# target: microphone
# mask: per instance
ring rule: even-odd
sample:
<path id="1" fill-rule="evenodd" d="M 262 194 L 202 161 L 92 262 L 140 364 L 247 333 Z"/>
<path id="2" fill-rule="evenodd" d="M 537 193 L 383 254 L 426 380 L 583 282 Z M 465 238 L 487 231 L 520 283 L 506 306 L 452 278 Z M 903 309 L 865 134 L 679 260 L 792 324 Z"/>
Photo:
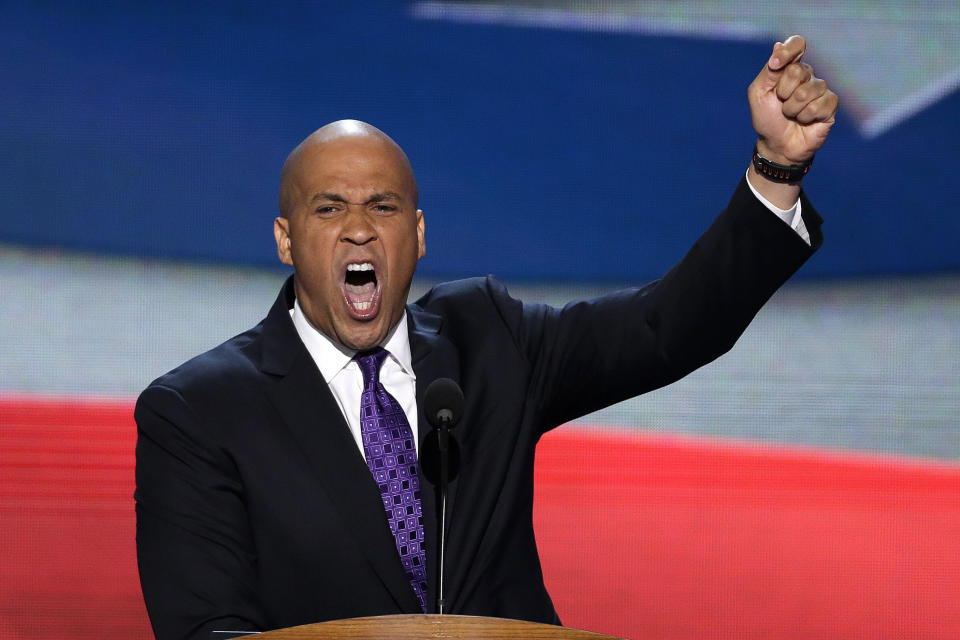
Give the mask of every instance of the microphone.
<path id="1" fill-rule="evenodd" d="M 437 610 L 442 615 L 446 606 L 443 587 L 444 573 L 447 499 L 448 483 L 456 474 L 459 463 L 459 448 L 455 439 L 451 438 L 449 430 L 458 423 L 462 415 L 464 400 L 463 392 L 454 380 L 447 378 L 439 378 L 429 384 L 424 395 L 424 412 L 429 423 L 436 428 L 429 434 L 425 454 L 430 458 L 439 457 L 439 486 L 440 490 L 439 513 L 439 554 L 437 586 Z M 431 476 L 436 469 L 432 463 L 423 466 L 425 475 L 430 471 Z M 452 474 L 450 468 L 451 457 L 455 468 Z M 431 478 L 435 483 L 437 478 Z M 437 450 L 432 450 L 435 445 Z"/>
<path id="2" fill-rule="evenodd" d="M 433 484 L 441 488 L 443 477 L 449 482 L 456 478 L 459 471 L 460 457 L 459 446 L 456 440 L 450 436 L 448 429 L 453 427 L 459 422 L 462 412 L 464 400 L 462 391 L 457 383 L 449 378 L 440 378 L 431 382 L 425 391 L 421 409 L 429 424 L 436 427 L 424 436 L 421 447 L 420 458 L 420 466 L 426 478 Z M 447 470 L 441 474 L 441 460 L 445 456 L 447 461 Z"/>
<path id="3" fill-rule="evenodd" d="M 464 400 L 463 392 L 455 381 L 449 378 L 438 378 L 429 384 L 424 395 L 425 414 L 429 423 L 435 427 L 445 426 L 451 429 L 458 423 L 462 413 Z"/>

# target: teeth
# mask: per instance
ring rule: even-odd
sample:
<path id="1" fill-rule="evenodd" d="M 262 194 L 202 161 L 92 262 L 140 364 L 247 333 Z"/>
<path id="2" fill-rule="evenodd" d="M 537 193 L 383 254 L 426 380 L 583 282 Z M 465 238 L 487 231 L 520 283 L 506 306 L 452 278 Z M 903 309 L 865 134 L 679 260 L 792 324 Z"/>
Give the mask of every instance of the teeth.
<path id="1" fill-rule="evenodd" d="M 374 266 L 368 262 L 363 263 L 352 263 L 347 265 L 347 271 L 358 271 L 356 272 L 365 271 L 370 271 L 374 270 Z"/>
<path id="2" fill-rule="evenodd" d="M 369 309 L 372 303 L 370 302 L 357 302 L 352 305 L 359 311 L 365 311 Z"/>

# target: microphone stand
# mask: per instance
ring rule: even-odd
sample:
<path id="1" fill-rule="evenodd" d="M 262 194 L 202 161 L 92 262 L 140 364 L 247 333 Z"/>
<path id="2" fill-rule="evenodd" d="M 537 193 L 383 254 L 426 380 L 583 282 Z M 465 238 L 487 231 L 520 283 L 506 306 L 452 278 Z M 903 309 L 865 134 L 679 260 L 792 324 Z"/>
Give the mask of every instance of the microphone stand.
<path id="1" fill-rule="evenodd" d="M 440 511 L 441 509 L 439 540 L 438 587 L 437 605 L 439 614 L 444 614 L 445 605 L 444 592 L 444 572 L 447 502 L 449 467 L 449 427 L 450 417 L 443 415 L 440 419 L 437 426 L 438 436 L 438 446 L 440 462 Z"/>
<path id="2" fill-rule="evenodd" d="M 447 614 L 447 603 L 445 597 L 444 587 L 448 492 L 451 473 L 451 463 L 456 465 L 459 459 L 457 441 L 452 439 L 452 452 L 450 429 L 456 425 L 463 410 L 464 399 L 463 392 L 455 381 L 449 378 L 438 378 L 429 384 L 424 394 L 425 412 L 428 422 L 436 428 L 436 454 L 439 459 L 439 557 L 437 568 L 437 610 L 439 614 Z M 432 443 L 428 449 L 434 461 Z M 438 482 L 432 478 L 430 482 Z M 452 472 L 456 475 L 457 469 Z"/>

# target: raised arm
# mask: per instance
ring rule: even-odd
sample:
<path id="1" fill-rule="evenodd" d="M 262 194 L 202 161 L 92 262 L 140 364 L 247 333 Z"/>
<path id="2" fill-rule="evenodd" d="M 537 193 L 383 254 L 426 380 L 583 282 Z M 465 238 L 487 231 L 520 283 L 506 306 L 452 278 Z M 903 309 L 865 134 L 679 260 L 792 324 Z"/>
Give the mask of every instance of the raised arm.
<path id="1" fill-rule="evenodd" d="M 770 59 L 750 86 L 748 94 L 757 139 L 756 150 L 768 163 L 759 170 L 751 163 L 750 182 L 755 192 L 780 209 L 791 209 L 800 203 L 807 240 L 782 223 L 742 180 L 726 208 L 680 262 L 660 281 L 645 287 L 572 304 L 559 311 L 533 305 L 526 308 L 523 337 L 532 361 L 537 363 L 532 381 L 536 395 L 543 398 L 546 428 L 674 381 L 729 350 L 767 299 L 794 273 L 821 243 L 820 218 L 802 195 L 797 170 L 780 172 L 776 165 L 803 167 L 826 140 L 837 108 L 837 97 L 802 59 L 806 44 L 802 37 L 795 36 L 775 45 Z"/>

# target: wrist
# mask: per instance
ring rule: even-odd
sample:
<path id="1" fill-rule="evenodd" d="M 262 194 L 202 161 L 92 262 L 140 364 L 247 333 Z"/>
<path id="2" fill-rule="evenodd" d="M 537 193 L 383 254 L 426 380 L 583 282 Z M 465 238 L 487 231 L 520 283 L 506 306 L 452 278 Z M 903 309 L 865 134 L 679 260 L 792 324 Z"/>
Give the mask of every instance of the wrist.
<path id="1" fill-rule="evenodd" d="M 763 148 L 759 140 L 753 150 L 751 166 L 756 174 L 771 182 L 794 185 L 798 185 L 809 171 L 814 159 L 814 155 L 799 163 L 784 161 L 786 156 L 772 157 L 764 154 L 770 153 Z"/>
<path id="2" fill-rule="evenodd" d="M 776 148 L 770 145 L 766 137 L 762 136 L 758 136 L 755 145 L 756 151 L 763 157 L 772 162 L 783 165 L 802 164 L 804 160 L 791 157 L 786 155 Z"/>
<path id="3" fill-rule="evenodd" d="M 795 206 L 799 198 L 801 189 L 799 184 L 793 184 L 772 181 L 766 176 L 756 170 L 752 162 L 748 167 L 747 176 L 748 183 L 754 192 L 758 194 L 779 209 L 788 210 Z"/>

